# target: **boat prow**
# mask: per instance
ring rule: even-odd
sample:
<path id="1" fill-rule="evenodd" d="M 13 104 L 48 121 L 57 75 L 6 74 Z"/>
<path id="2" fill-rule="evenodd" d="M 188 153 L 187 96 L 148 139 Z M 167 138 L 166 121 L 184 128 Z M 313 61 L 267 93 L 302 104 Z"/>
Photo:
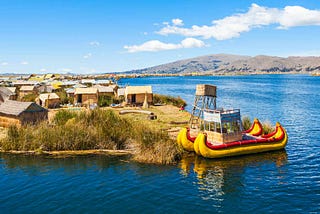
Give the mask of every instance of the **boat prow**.
<path id="1" fill-rule="evenodd" d="M 178 144 L 180 144 L 185 150 L 190 151 L 194 151 L 194 142 L 196 138 L 197 137 L 191 137 L 190 134 L 190 129 L 188 128 L 182 128 L 178 135 L 177 140 Z"/>
<path id="2" fill-rule="evenodd" d="M 243 132 L 249 134 L 253 136 L 258 136 L 262 135 L 263 131 L 263 129 L 262 125 L 258 119 L 256 118 L 255 118 L 253 123 L 249 129 Z"/>

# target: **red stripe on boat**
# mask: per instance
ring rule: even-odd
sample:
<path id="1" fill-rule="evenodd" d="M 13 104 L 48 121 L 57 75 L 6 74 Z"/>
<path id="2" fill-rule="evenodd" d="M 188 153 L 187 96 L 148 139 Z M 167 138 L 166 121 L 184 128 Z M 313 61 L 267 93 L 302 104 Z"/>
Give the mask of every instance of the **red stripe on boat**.
<path id="1" fill-rule="evenodd" d="M 196 138 L 197 137 L 191 137 L 190 134 L 190 130 L 188 127 L 187 132 L 187 139 L 192 142 L 194 142 Z"/>
<path id="2" fill-rule="evenodd" d="M 273 132 L 266 135 L 260 136 L 263 138 L 268 138 L 274 135 L 278 130 L 278 125 L 275 130 L 274 132 L 273 130 Z"/>
<path id="3" fill-rule="evenodd" d="M 284 129 L 283 131 L 282 127 L 278 127 L 281 128 L 282 134 L 277 138 L 268 138 L 258 139 L 246 140 L 236 141 L 225 144 L 216 145 L 212 145 L 209 141 L 206 140 L 206 146 L 211 149 L 213 150 L 217 150 L 227 148 L 239 146 L 243 145 L 247 145 L 263 143 L 269 143 L 276 142 L 282 140 L 285 134 Z"/>

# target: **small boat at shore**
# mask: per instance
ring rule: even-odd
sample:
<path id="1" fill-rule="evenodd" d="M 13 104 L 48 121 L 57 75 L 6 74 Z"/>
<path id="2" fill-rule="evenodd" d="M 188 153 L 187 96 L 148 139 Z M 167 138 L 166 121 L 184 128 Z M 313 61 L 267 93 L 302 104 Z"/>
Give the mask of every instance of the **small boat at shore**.
<path id="1" fill-rule="evenodd" d="M 177 137 L 177 142 L 186 150 L 197 154 L 206 158 L 218 158 L 263 152 L 283 149 L 286 145 L 288 140 L 288 136 L 285 129 L 277 121 L 275 129 L 272 133 L 263 136 L 263 128 L 258 119 L 254 119 L 250 129 L 243 131 L 240 113 L 240 109 L 234 109 L 228 110 L 220 109 L 216 109 L 215 102 L 215 86 L 207 85 L 198 85 L 197 88 L 196 97 L 194 106 L 188 127 L 181 130 Z M 199 108 L 198 103 L 200 99 L 203 99 L 200 105 L 206 108 Z M 211 102 L 211 109 L 209 108 Z M 212 98 L 210 101 L 210 95 Z"/>
<path id="2" fill-rule="evenodd" d="M 194 147 L 195 149 L 194 143 L 197 137 L 198 136 L 193 137 L 191 136 L 189 127 L 185 128 L 182 128 L 177 137 L 177 141 L 185 150 L 190 151 L 195 151 Z M 248 138 L 248 136 L 258 136 L 262 134 L 263 130 L 263 128 L 259 120 L 255 118 L 253 123 L 249 129 L 242 132 L 246 136 L 243 138 Z"/>
<path id="3" fill-rule="evenodd" d="M 287 134 L 284 128 L 277 122 L 275 131 L 269 135 L 258 137 L 251 137 L 246 134 L 242 135 L 243 139 L 241 140 L 229 142 L 228 143 L 216 144 L 215 142 L 211 142 L 207 140 L 207 135 L 204 133 L 200 133 L 197 137 L 194 143 L 194 150 L 197 154 L 207 158 L 217 158 L 240 155 L 257 153 L 282 149 L 286 146 L 288 138 Z"/>

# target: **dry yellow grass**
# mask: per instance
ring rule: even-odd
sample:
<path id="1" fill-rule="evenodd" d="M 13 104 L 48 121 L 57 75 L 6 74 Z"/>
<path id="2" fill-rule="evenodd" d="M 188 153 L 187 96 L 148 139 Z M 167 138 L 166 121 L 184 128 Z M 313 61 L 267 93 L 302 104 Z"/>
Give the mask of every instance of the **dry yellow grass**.
<path id="1" fill-rule="evenodd" d="M 0 127 L 0 140 L 6 137 L 7 132 L 7 128 Z"/>
<path id="2" fill-rule="evenodd" d="M 182 127 L 186 126 L 188 121 L 190 117 L 190 114 L 186 111 L 179 111 L 179 108 L 171 105 L 164 105 L 162 106 L 152 106 L 146 110 L 153 112 L 157 117 L 157 119 L 155 120 L 150 120 L 148 119 L 148 115 L 144 114 L 130 114 L 122 115 L 122 117 L 130 118 L 138 123 L 142 122 L 149 126 L 151 128 L 164 130 L 168 130 L 173 128 Z M 139 109 L 141 108 L 137 108 L 127 107 L 128 108 L 114 109 L 117 111 L 125 110 L 130 109 Z M 179 124 L 174 124 L 174 123 L 178 123 Z M 185 122 L 185 124 L 182 123 Z"/>

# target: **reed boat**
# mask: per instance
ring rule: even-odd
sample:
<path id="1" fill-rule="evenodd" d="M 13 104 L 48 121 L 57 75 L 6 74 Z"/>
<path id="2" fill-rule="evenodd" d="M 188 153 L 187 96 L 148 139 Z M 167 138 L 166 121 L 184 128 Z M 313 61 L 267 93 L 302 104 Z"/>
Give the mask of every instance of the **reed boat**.
<path id="1" fill-rule="evenodd" d="M 191 136 L 189 127 L 185 127 L 187 128 L 182 128 L 177 137 L 177 140 L 178 144 L 182 146 L 185 150 L 190 151 L 196 151 L 195 146 L 194 148 L 194 143 L 197 137 L 198 136 Z M 244 131 L 243 134 L 254 136 L 258 136 L 262 134 L 263 130 L 263 128 L 260 122 L 257 118 L 255 118 L 250 128 L 249 129 Z"/>
<path id="2" fill-rule="evenodd" d="M 183 128 L 179 133 L 177 137 L 177 141 L 185 150 L 190 151 L 207 158 L 217 158 L 256 153 L 283 149 L 286 145 L 288 140 L 288 136 L 285 129 L 277 121 L 275 129 L 272 133 L 263 136 L 263 128 L 258 119 L 254 119 L 253 123 L 249 129 L 243 131 L 242 123 L 240 113 L 240 109 L 232 109 L 226 110 L 222 108 L 217 109 L 215 105 L 215 86 L 207 85 L 197 85 L 196 97 L 194 106 L 189 123 L 189 127 Z"/>
<path id="3" fill-rule="evenodd" d="M 245 133 L 243 136 L 243 140 L 234 141 L 226 143 L 220 143 L 212 142 L 208 141 L 206 132 L 199 133 L 194 143 L 194 150 L 197 154 L 207 158 L 217 158 L 240 155 L 258 153 L 263 152 L 283 149 L 287 144 L 288 138 L 286 131 L 281 125 L 280 123 L 276 123 L 276 128 L 274 132 L 268 135 L 256 136 L 249 135 Z"/>

